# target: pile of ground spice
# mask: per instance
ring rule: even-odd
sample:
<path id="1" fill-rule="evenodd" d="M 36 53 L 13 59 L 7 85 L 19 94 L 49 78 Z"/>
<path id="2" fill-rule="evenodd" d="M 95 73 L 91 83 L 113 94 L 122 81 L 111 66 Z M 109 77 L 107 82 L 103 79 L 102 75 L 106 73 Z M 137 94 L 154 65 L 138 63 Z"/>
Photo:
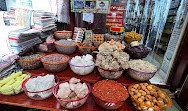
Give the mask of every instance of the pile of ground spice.
<path id="1" fill-rule="evenodd" d="M 100 81 L 94 84 L 93 91 L 95 95 L 96 96 L 101 99 L 108 102 L 113 102 L 124 101 L 128 96 L 128 92 L 127 90 L 122 84 L 112 80 L 103 80 L 101 81 Z"/>

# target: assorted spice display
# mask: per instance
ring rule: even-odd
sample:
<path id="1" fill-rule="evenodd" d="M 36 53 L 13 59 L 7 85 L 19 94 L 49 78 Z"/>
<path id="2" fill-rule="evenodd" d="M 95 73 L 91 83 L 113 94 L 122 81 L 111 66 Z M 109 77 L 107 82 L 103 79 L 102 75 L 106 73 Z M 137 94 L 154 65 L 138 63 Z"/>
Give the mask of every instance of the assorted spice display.
<path id="1" fill-rule="evenodd" d="M 106 35 L 105 33 L 105 41 L 109 41 L 113 39 L 115 41 L 121 41 L 119 42 L 123 41 L 124 35 L 112 35 L 107 33 Z"/>
<path id="2" fill-rule="evenodd" d="M 89 90 L 88 84 L 87 84 L 79 79 L 75 78 L 72 78 L 68 81 L 66 81 L 59 84 L 57 88 L 56 86 L 55 92 L 54 92 L 56 97 L 62 106 L 63 106 L 69 109 L 73 109 L 79 107 L 85 103 L 87 99 L 89 92 L 90 94 L 90 88 Z"/>
<path id="3" fill-rule="evenodd" d="M 171 103 L 172 101 L 169 96 L 159 88 L 153 85 L 146 83 L 139 83 L 141 84 L 136 84 L 129 86 L 129 90 L 131 97 L 132 102 L 135 107 L 139 110 L 149 110 L 149 108 L 151 108 L 155 110 L 163 110 L 169 107 L 172 103 Z"/>
<path id="4" fill-rule="evenodd" d="M 12 95 L 17 94 L 23 91 L 21 87 L 23 81 L 31 76 L 27 74 L 24 74 L 20 71 L 16 73 L 13 73 L 7 77 L 6 77 L 1 80 L 0 81 L 0 94 L 8 95 Z"/>

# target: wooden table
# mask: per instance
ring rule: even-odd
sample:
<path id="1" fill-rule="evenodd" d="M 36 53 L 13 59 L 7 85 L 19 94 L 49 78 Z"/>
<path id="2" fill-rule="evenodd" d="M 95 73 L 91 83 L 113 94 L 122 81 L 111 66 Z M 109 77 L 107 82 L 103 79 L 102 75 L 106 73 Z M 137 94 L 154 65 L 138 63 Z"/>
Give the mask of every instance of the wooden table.
<path id="1" fill-rule="evenodd" d="M 29 98 L 25 93 L 22 93 L 17 95 L 11 96 L 0 95 L 0 102 L 1 104 L 5 104 L 19 106 L 31 108 L 41 109 L 48 110 L 60 110 L 65 109 L 57 102 L 55 97 L 53 96 L 50 97 L 50 98 L 43 100 L 34 100 Z M 70 79 L 70 78 L 74 77 L 82 79 L 92 84 L 103 79 L 99 74 L 96 68 L 95 69 L 91 74 L 85 76 L 81 76 L 74 74 L 71 70 L 69 66 L 65 70 L 59 73 L 52 73 L 58 75 L 58 77 L 62 80 Z M 104 109 L 98 106 L 95 102 L 91 93 L 87 101 L 84 105 L 77 109 L 74 109 L 74 111 L 78 111 L 76 110 L 83 111 L 103 111 Z M 122 83 L 126 86 L 133 83 L 137 83 L 136 81 L 128 77 L 126 73 L 124 73 L 117 81 Z M 125 103 L 118 111 L 136 111 L 136 110 L 132 105 L 129 99 L 127 99 Z M 41 68 L 34 70 L 24 70 L 31 73 L 34 75 L 42 73 L 51 73 L 47 71 L 42 67 L 43 68 Z M 78 54 L 79 53 L 76 53 L 72 55 L 70 56 L 72 57 Z"/>

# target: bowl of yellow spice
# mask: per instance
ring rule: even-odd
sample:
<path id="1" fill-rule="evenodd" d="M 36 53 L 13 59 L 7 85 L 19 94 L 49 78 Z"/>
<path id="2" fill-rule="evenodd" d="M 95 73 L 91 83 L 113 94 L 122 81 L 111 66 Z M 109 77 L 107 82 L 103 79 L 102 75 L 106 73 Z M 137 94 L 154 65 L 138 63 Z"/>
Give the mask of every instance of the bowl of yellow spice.
<path id="1" fill-rule="evenodd" d="M 132 32 L 125 32 L 125 36 L 124 40 L 126 43 L 130 43 L 134 41 L 138 41 L 138 42 L 142 39 L 143 35 L 141 34 L 136 33 L 135 31 L 130 31 Z"/>

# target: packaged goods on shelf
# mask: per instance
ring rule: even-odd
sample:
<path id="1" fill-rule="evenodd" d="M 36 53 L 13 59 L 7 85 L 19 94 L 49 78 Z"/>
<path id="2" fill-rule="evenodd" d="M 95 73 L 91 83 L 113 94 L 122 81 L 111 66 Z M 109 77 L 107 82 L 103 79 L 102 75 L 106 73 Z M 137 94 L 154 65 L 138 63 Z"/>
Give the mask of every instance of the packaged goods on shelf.
<path id="1" fill-rule="evenodd" d="M 74 27 L 74 29 L 73 40 L 78 43 L 81 43 L 83 40 L 84 34 L 86 29 L 84 28 Z"/>
<path id="2" fill-rule="evenodd" d="M 99 42 L 97 43 L 102 44 L 104 41 L 104 34 L 93 34 L 93 41 L 95 42 Z"/>

